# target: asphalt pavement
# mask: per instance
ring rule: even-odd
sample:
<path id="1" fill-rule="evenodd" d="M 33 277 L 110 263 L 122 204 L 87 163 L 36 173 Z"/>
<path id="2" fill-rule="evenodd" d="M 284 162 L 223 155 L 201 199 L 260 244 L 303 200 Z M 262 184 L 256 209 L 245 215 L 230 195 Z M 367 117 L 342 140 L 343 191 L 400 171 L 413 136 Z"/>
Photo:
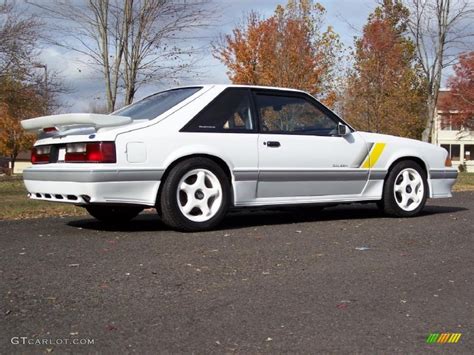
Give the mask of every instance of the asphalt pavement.
<path id="1" fill-rule="evenodd" d="M 474 353 L 474 281 L 474 192 L 462 192 L 450 199 L 430 200 L 422 216 L 408 219 L 388 218 L 381 215 L 373 204 L 331 207 L 319 212 L 313 208 L 236 211 L 228 216 L 218 231 L 185 234 L 168 230 L 154 214 L 143 214 L 127 225 L 109 227 L 87 217 L 53 218 L 0 222 L 0 353 L 82 352 L 131 353 L 331 353 Z M 426 339 L 430 333 L 462 333 L 458 343 L 427 344 Z"/>

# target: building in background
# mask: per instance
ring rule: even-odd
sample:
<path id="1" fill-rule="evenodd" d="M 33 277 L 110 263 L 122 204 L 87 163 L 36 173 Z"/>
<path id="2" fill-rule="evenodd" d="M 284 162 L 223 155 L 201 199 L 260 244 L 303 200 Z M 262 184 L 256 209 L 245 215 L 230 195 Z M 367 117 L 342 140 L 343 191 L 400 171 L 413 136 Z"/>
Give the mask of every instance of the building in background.
<path id="1" fill-rule="evenodd" d="M 22 174 L 24 169 L 31 166 L 31 151 L 21 151 L 18 156 L 16 161 L 13 174 Z M 0 175 L 10 174 L 11 170 L 11 162 L 10 158 L 6 157 L 0 157 Z"/>
<path id="2" fill-rule="evenodd" d="M 449 102 L 448 98 L 451 93 L 448 89 L 441 89 L 438 98 L 438 105 L 434 128 L 433 139 L 433 143 L 438 145 L 444 148 L 448 151 L 454 167 L 460 168 L 460 170 L 464 169 L 469 172 L 474 172 L 474 124 L 464 127 L 456 123 L 453 119 L 457 113 L 456 108 L 447 106 L 444 102 Z"/>
<path id="3" fill-rule="evenodd" d="M 24 169 L 32 165 L 31 162 L 31 151 L 27 150 L 29 151 L 24 151 L 20 152 L 16 159 L 13 174 L 22 174 Z"/>

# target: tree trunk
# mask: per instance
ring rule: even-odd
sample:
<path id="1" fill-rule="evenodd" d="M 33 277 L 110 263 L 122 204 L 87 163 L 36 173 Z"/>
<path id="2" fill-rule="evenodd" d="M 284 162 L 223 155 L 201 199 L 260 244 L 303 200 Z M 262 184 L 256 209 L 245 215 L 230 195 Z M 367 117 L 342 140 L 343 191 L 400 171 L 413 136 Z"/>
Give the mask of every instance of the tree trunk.
<path id="1" fill-rule="evenodd" d="M 107 112 L 111 113 L 112 112 L 115 110 L 115 98 L 112 92 L 111 87 L 110 77 L 106 72 L 105 77 L 106 92 L 107 106 Z M 104 65 L 104 71 L 106 71 L 105 67 L 109 65 L 107 64 L 108 65 Z"/>
<path id="2" fill-rule="evenodd" d="M 128 105 L 132 103 L 135 95 L 135 83 L 136 82 L 132 81 L 127 85 L 126 89 L 125 98 L 125 105 Z"/>
<path id="3" fill-rule="evenodd" d="M 433 130 L 434 121 L 436 113 L 436 103 L 435 103 L 433 95 L 429 95 L 428 97 L 427 104 L 427 115 L 426 119 L 425 128 L 422 133 L 422 141 L 427 142 L 431 142 L 431 141 Z"/>

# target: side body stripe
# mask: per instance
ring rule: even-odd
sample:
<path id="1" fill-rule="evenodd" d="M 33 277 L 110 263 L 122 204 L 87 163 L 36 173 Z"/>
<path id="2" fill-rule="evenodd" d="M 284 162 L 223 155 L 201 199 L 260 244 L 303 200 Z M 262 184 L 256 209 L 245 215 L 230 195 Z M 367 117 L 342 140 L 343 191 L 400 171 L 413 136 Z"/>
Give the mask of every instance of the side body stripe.
<path id="1" fill-rule="evenodd" d="M 362 163 L 361 167 L 367 169 L 374 167 L 381 155 L 386 145 L 385 143 L 377 143 L 372 146 L 372 147 L 367 157 L 363 163 Z"/>

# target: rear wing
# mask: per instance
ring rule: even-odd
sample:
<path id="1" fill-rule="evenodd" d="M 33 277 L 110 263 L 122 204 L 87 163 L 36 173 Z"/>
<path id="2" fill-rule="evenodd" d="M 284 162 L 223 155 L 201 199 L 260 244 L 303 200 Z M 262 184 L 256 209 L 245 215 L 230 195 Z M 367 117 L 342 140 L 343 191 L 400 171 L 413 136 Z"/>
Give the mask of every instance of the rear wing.
<path id="1" fill-rule="evenodd" d="M 60 128 L 93 127 L 97 129 L 104 127 L 111 127 L 125 125 L 131 123 L 132 119 L 129 117 L 87 113 L 74 113 L 70 114 L 64 114 L 45 116 L 24 120 L 21 121 L 21 124 L 24 129 L 28 131 L 36 131 L 54 127 L 61 131 Z"/>

